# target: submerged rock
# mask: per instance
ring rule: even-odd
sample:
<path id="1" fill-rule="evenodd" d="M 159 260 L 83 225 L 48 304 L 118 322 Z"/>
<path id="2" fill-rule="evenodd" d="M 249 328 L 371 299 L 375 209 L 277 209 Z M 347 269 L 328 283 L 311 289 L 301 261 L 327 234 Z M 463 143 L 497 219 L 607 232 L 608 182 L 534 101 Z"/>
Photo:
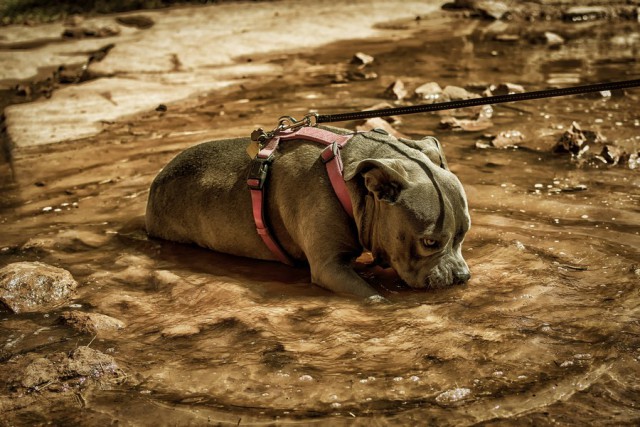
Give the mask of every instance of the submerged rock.
<path id="1" fill-rule="evenodd" d="M 436 397 L 436 401 L 441 404 L 448 404 L 455 403 L 466 398 L 471 394 L 471 390 L 467 388 L 455 388 L 441 393 Z"/>
<path id="2" fill-rule="evenodd" d="M 62 312 L 60 319 L 63 323 L 71 327 L 79 332 L 93 335 L 121 329 L 125 327 L 125 324 L 121 321 L 115 318 L 99 313 L 89 313 L 77 311 Z"/>
<path id="3" fill-rule="evenodd" d="M 18 262 L 6 266 L 0 270 L 0 303 L 4 304 L 13 313 L 46 311 L 51 308 L 63 303 L 69 299 L 78 285 L 71 273 L 63 269 L 39 262 Z"/>
<path id="4" fill-rule="evenodd" d="M 577 157 L 581 156 L 589 150 L 589 144 L 603 144 L 607 139 L 598 132 L 581 130 L 582 129 L 578 123 L 574 121 L 571 126 L 560 138 L 556 145 L 554 146 L 553 151 L 558 153 L 567 152 Z"/>
<path id="5" fill-rule="evenodd" d="M 8 378 L 13 387 L 35 390 L 44 389 L 51 391 L 62 392 L 85 386 L 91 382 L 105 384 L 114 380 L 119 381 L 123 380 L 125 376 L 113 357 L 85 346 L 81 346 L 68 353 L 53 353 L 43 357 L 31 354 L 14 356 L 7 365 L 11 365 L 10 372 L 6 372 Z"/>
<path id="6" fill-rule="evenodd" d="M 467 131 L 471 132 L 484 130 L 489 128 L 489 127 L 493 126 L 493 122 L 491 120 L 483 118 L 475 119 L 459 119 L 454 117 L 448 116 L 441 119 L 439 126 L 444 129 L 448 129 L 456 131 Z"/>
<path id="7" fill-rule="evenodd" d="M 501 149 L 512 148 L 517 148 L 524 140 L 524 136 L 519 130 L 510 130 L 508 131 L 503 131 L 494 136 L 495 135 L 486 135 L 483 139 L 476 141 L 476 148 L 484 149 L 489 148 L 497 148 Z"/>

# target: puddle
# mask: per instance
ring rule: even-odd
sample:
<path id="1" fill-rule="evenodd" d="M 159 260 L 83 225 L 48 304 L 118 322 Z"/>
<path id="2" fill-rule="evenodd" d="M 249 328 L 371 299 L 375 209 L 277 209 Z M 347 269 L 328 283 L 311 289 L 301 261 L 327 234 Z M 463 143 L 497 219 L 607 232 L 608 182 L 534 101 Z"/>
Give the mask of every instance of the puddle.
<path id="1" fill-rule="evenodd" d="M 432 80 L 443 86 L 513 82 L 531 90 L 544 89 L 550 79 L 568 76 L 580 84 L 638 76 L 637 43 L 623 45 L 606 22 L 592 28 L 596 37 L 572 39 L 557 49 L 520 41 L 517 45 L 485 39 L 487 22 L 442 18 L 405 25 L 424 25 L 424 30 L 405 40 L 400 25 L 395 39 L 342 42 L 311 53 L 253 59 L 287 64 L 288 73 L 274 80 L 250 79 L 244 85 L 111 124 L 96 138 L 15 152 L 10 169 L 4 162 L 0 206 L 0 265 L 21 261 L 42 261 L 69 269 L 81 285 L 73 307 L 119 318 L 127 327 L 107 337 L 79 335 L 56 321 L 65 307 L 49 314 L 0 315 L 0 353 L 4 364 L 15 354 L 68 352 L 83 344 L 111 355 L 128 375 L 123 385 L 75 389 L 75 394 L 32 392 L 20 399 L 4 388 L 0 397 L 13 423 L 30 424 L 52 419 L 61 424 L 149 423 L 161 419 L 167 424 L 298 422 L 339 425 L 435 423 L 440 425 L 590 423 L 599 418 L 615 424 L 637 423 L 640 350 L 638 313 L 640 268 L 640 174 L 625 167 L 580 166 L 549 150 L 574 120 L 631 151 L 640 149 L 638 91 L 608 98 L 560 98 L 495 107 L 491 133 L 519 130 L 527 150 L 480 150 L 473 148 L 483 132 L 439 131 L 440 114 L 405 116 L 397 129 L 410 136 L 435 135 L 442 141 L 450 166 L 466 187 L 473 225 L 462 249 L 473 274 L 468 286 L 422 292 L 402 288 L 393 272 L 359 266 L 360 272 L 394 304 L 377 307 L 336 296 L 310 284 L 307 270 L 223 255 L 188 246 L 147 239 L 142 226 L 148 187 L 160 168 L 181 150 L 201 141 L 249 134 L 256 126 L 270 127 L 280 115 L 302 116 L 311 108 L 325 114 L 359 110 L 381 102 L 385 87 L 400 78 L 410 90 Z M 374 56 L 377 79 L 332 84 L 336 75 L 348 71 L 350 58 L 358 50 Z"/>

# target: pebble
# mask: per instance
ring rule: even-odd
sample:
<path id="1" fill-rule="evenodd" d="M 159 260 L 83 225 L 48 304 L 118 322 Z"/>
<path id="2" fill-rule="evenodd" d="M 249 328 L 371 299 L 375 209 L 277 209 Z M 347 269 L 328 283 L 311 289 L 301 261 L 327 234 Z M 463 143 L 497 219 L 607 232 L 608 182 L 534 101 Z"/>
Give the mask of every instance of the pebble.
<path id="1" fill-rule="evenodd" d="M 436 398 L 437 403 L 444 403 L 444 404 L 457 402 L 465 398 L 471 394 L 471 390 L 467 388 L 456 388 L 440 393 Z"/>

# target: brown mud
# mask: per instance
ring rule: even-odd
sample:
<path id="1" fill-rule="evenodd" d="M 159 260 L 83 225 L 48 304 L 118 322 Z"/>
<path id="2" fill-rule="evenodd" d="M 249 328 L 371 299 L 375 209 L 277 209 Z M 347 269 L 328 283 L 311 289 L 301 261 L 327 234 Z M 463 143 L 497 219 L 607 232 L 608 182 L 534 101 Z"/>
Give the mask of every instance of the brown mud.
<path id="1" fill-rule="evenodd" d="M 638 77 L 639 27 L 637 23 L 600 21 L 578 24 L 551 22 L 529 26 L 516 21 L 498 32 L 520 34 L 552 30 L 563 35 L 567 42 L 552 48 L 521 37 L 514 42 L 495 41 L 496 24 L 443 13 L 420 21 L 393 24 L 395 38 L 346 41 L 311 52 L 249 59 L 286 64 L 287 74 L 247 79 L 245 84 L 109 124 L 96 138 L 16 151 L 2 166 L 0 266 L 19 261 L 41 261 L 68 269 L 80 284 L 75 301 L 51 312 L 34 314 L 2 314 L 0 321 L 0 360 L 4 367 L 19 366 L 21 357 L 55 359 L 89 346 L 117 362 L 117 378 L 80 382 L 49 390 L 32 383 L 8 382 L 0 391 L 0 409 L 8 424 L 153 424 L 242 424 L 302 422 L 307 424 L 570 425 L 602 424 L 635 425 L 640 421 L 640 208 L 639 170 L 571 159 L 570 154 L 552 154 L 553 146 L 574 121 L 630 152 L 640 150 L 640 92 L 631 90 L 608 97 L 576 97 L 494 106 L 491 128 L 476 133 L 441 130 L 439 114 L 405 116 L 393 127 L 410 136 L 434 135 L 442 141 L 451 169 L 459 176 L 468 194 L 473 225 L 462 249 L 473 274 L 467 286 L 420 292 L 405 288 L 392 271 L 359 265 L 359 271 L 393 304 L 377 306 L 334 295 L 310 284 L 308 271 L 146 238 L 142 222 L 149 184 L 162 166 L 183 149 L 201 141 L 249 134 L 256 126 L 271 127 L 282 113 L 300 117 L 311 109 L 325 113 L 361 110 L 384 101 L 383 92 L 394 80 L 402 80 L 409 92 L 426 82 L 478 88 L 506 82 L 521 84 L 526 90 Z M 125 327 L 103 334 L 81 333 L 58 320 L 62 314 L 74 310 L 104 314 L 122 322 Z M 476 142 L 485 132 L 520 131 L 519 149 L 476 149 Z M 367 68 L 378 77 L 357 79 L 349 60 L 359 50 L 376 58 Z M 420 25 L 421 31 L 407 39 L 402 31 Z"/>

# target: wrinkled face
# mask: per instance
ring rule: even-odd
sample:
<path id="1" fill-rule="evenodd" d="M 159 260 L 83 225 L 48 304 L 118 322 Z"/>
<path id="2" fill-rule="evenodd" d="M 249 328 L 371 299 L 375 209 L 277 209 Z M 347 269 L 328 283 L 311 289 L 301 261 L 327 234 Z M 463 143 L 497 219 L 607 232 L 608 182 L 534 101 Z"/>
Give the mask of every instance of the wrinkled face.
<path id="1" fill-rule="evenodd" d="M 438 182 L 440 192 L 432 186 L 419 183 L 405 190 L 395 203 L 387 206 L 388 217 L 382 216 L 381 221 L 386 222 L 389 231 L 385 250 L 389 263 L 409 286 L 416 288 L 435 288 L 466 283 L 470 277 L 470 272 L 461 252 L 462 243 L 470 226 L 470 222 L 464 190 L 455 176 L 447 171 L 442 171 L 448 174 L 447 180 Z"/>
<path id="2" fill-rule="evenodd" d="M 415 288 L 435 288 L 464 283 L 470 279 L 470 272 L 461 252 L 461 245 L 470 226 L 470 220 L 465 193 L 457 177 L 447 170 L 437 167 L 428 169 L 402 162 L 404 180 L 394 196 L 384 198 L 385 194 L 373 192 L 369 194 L 369 207 L 375 211 L 375 220 L 371 227 L 370 247 L 375 257 L 391 265 L 408 285 Z"/>

